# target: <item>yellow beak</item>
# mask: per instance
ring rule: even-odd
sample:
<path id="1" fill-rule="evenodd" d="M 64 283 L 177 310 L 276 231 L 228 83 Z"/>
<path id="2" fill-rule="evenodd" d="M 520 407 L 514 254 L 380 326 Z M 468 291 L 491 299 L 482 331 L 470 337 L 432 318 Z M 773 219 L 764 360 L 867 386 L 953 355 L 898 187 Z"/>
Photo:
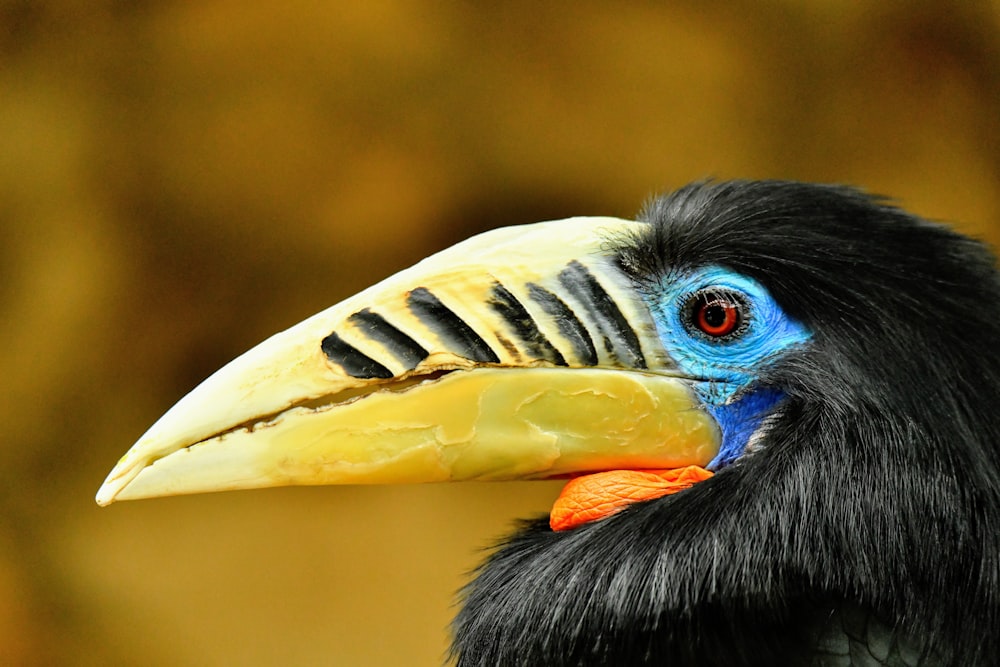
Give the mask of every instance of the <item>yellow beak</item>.
<path id="1" fill-rule="evenodd" d="M 449 248 L 259 344 L 212 375 L 160 418 L 118 462 L 97 494 L 97 502 L 199 492 L 296 484 L 336 484 L 545 478 L 599 470 L 665 468 L 707 464 L 718 451 L 720 432 L 665 354 L 650 314 L 629 280 L 616 266 L 608 244 L 642 229 L 641 223 L 609 218 L 576 218 L 491 231 Z"/>

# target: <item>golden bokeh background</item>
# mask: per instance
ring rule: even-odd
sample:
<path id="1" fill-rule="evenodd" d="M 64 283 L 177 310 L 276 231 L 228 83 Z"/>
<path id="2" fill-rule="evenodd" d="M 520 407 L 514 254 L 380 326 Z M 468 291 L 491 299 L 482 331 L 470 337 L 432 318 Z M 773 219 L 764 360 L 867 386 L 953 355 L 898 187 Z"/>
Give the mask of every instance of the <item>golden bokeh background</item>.
<path id="1" fill-rule="evenodd" d="M 850 183 L 891 195 L 918 214 L 951 221 L 996 243 L 1000 234 L 1000 2 L 743 1 L 486 3 L 373 0 L 365 3 L 113 2 L 0 0 L 0 430 L 0 663 L 7 665 L 435 665 L 444 659 L 455 593 L 486 547 L 520 517 L 545 512 L 559 486 L 548 483 L 272 490 L 123 503 L 99 510 L 92 496 L 115 460 L 170 404 L 217 367 L 263 338 L 444 246 L 491 227 L 580 214 L 633 215 L 649 195 L 704 177 L 774 177 Z"/>

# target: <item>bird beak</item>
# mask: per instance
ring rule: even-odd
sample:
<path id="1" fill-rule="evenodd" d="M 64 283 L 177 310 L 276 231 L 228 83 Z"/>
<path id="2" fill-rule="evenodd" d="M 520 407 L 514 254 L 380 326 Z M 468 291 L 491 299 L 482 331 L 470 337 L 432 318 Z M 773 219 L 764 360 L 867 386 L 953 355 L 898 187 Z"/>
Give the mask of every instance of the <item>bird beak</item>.
<path id="1" fill-rule="evenodd" d="M 649 312 L 627 277 L 617 267 L 608 245 L 645 227 L 640 223 L 609 218 L 576 218 L 491 231 L 445 250 L 259 344 L 212 375 L 160 418 L 118 462 L 97 494 L 97 502 L 222 490 L 301 484 L 340 484 L 549 478 L 603 470 L 669 468 L 709 463 L 719 449 L 720 431 L 666 355 Z"/>

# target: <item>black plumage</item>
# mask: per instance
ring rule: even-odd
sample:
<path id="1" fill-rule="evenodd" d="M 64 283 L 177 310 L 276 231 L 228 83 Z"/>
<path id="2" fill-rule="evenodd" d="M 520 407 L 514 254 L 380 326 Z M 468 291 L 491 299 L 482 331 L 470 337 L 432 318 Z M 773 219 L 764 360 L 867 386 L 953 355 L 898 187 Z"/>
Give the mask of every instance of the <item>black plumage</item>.
<path id="1" fill-rule="evenodd" d="M 650 227 L 636 238 L 616 240 L 618 261 L 642 291 L 673 268 L 715 264 L 754 278 L 766 287 L 787 313 L 810 328 L 812 340 L 769 366 L 757 384 L 782 390 L 789 397 L 752 450 L 708 480 L 678 494 L 634 505 L 612 517 L 565 532 L 552 532 L 544 520 L 525 523 L 492 554 L 463 593 L 463 605 L 455 621 L 453 651 L 460 665 L 665 665 L 904 664 L 992 665 L 1000 651 L 1000 414 L 996 408 L 1000 378 L 1000 284 L 992 255 L 978 242 L 904 212 L 885 201 L 848 188 L 780 182 L 730 182 L 693 185 L 652 202 L 643 214 Z"/>

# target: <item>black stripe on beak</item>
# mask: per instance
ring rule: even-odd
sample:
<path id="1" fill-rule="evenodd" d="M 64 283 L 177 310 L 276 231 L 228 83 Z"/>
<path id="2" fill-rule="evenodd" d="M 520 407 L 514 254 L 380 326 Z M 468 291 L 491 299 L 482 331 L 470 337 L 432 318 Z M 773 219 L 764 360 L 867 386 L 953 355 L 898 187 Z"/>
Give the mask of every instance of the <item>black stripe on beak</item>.
<path id="1" fill-rule="evenodd" d="M 387 368 L 375 360 L 369 357 L 342 339 L 337 333 L 333 332 L 321 341 L 321 349 L 330 361 L 340 365 L 348 375 L 356 378 L 367 379 L 388 379 L 394 377 L 393 373 Z"/>
<path id="2" fill-rule="evenodd" d="M 525 346 L 530 355 L 536 358 L 542 358 L 559 366 L 567 366 L 567 362 L 561 353 L 539 329 L 535 321 L 517 298 L 505 287 L 500 282 L 494 282 L 492 289 L 492 296 L 490 303 L 494 310 L 501 315 Z"/>
<path id="3" fill-rule="evenodd" d="M 612 298 L 583 264 L 574 259 L 559 273 L 559 282 L 586 308 L 586 313 L 597 326 L 603 336 L 606 350 L 628 367 L 644 369 L 647 367 L 637 336 Z"/>
<path id="4" fill-rule="evenodd" d="M 428 351 L 412 338 L 380 315 L 366 308 L 350 316 L 349 321 L 370 338 L 382 344 L 407 370 L 411 370 L 428 356 Z"/>
<path id="5" fill-rule="evenodd" d="M 578 360 L 588 366 L 596 366 L 598 362 L 597 351 L 587 330 L 574 313 L 557 295 L 533 283 L 527 283 L 530 297 L 542 308 L 545 313 L 555 321 L 561 335 L 571 342 Z"/>
<path id="6" fill-rule="evenodd" d="M 431 292 L 426 287 L 419 287 L 412 290 L 407 296 L 407 304 L 413 314 L 438 335 L 449 347 L 453 352 L 473 361 L 484 363 L 499 363 L 500 359 L 481 336 L 472 329 L 465 321 L 446 306 Z"/>

